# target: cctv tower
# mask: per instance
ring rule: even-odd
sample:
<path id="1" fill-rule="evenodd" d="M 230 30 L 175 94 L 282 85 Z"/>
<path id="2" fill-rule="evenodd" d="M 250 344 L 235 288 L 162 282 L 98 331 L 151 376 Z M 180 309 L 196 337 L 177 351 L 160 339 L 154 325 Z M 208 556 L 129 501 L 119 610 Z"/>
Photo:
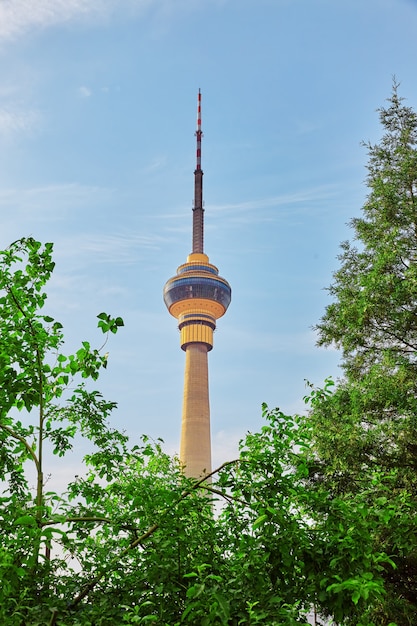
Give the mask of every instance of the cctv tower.
<path id="1" fill-rule="evenodd" d="M 197 145 L 196 158 L 196 168 L 194 174 L 194 196 L 192 242 L 192 251 L 187 258 L 187 262 L 178 267 L 176 276 L 168 280 L 164 288 L 164 301 L 170 314 L 177 318 L 180 332 L 180 344 L 186 355 L 180 449 L 180 460 L 188 477 L 199 478 L 211 472 L 211 451 L 210 418 L 208 379 L 208 352 L 213 348 L 213 333 L 216 327 L 216 320 L 224 315 L 231 301 L 231 289 L 227 281 L 219 276 L 217 267 L 211 264 L 204 250 L 203 172 L 201 168 L 201 94 L 199 90 L 198 97 L 196 141 Z"/>

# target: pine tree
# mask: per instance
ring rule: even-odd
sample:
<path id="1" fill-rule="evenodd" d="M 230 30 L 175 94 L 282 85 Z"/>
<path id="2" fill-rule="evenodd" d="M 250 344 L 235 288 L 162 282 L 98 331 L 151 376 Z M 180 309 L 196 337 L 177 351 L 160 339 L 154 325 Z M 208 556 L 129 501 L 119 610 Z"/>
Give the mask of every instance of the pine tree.
<path id="1" fill-rule="evenodd" d="M 417 342 L 417 114 L 409 107 L 405 106 L 398 94 L 398 86 L 395 82 L 388 107 L 379 109 L 380 120 L 385 132 L 380 143 L 366 145 L 369 155 L 367 182 L 370 192 L 363 208 L 363 216 L 352 220 L 351 224 L 358 247 L 346 242 L 342 243 L 341 264 L 328 291 L 334 298 L 318 326 L 320 346 L 334 344 L 343 351 L 343 365 L 350 377 L 358 377 L 376 363 L 389 364 L 394 370 L 405 363 L 415 370 Z"/>
<path id="2" fill-rule="evenodd" d="M 375 145 L 367 143 L 369 157 L 367 182 L 369 191 L 361 216 L 351 221 L 355 243 L 343 242 L 340 263 L 329 291 L 334 298 L 317 327 L 320 345 L 334 345 L 341 350 L 345 380 L 340 381 L 334 394 L 316 392 L 311 417 L 315 434 L 315 459 L 312 464 L 311 481 L 325 483 L 335 496 L 365 495 L 366 506 L 375 521 L 369 527 L 375 550 L 383 550 L 393 558 L 396 568 L 382 567 L 386 593 L 385 599 L 372 607 L 365 617 L 373 623 L 384 626 L 394 623 L 398 626 L 417 625 L 417 337 L 417 114 L 398 96 L 398 85 L 395 81 L 388 106 L 379 110 L 383 134 L 381 141 Z"/>

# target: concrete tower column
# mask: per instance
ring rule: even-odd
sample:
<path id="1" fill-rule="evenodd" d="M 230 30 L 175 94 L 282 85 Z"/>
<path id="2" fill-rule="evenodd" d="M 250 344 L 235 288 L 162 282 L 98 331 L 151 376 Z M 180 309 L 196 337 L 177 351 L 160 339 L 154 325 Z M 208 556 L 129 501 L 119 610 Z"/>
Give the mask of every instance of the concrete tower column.
<path id="1" fill-rule="evenodd" d="M 195 343 L 187 346 L 186 351 L 182 421 L 180 449 L 180 458 L 184 466 L 184 474 L 190 477 L 197 477 L 211 472 L 211 449 L 208 374 L 208 350 L 207 345 L 200 343 Z"/>

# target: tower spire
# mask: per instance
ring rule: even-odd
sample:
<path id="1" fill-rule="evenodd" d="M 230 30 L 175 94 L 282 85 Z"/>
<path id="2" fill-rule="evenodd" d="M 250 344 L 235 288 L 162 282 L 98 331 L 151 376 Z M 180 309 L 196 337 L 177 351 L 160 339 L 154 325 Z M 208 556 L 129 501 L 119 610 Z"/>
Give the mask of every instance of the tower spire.
<path id="1" fill-rule="evenodd" d="M 203 172 L 201 168 L 201 142 L 203 133 L 201 127 L 201 90 L 199 89 L 198 94 L 197 111 L 196 144 L 196 168 L 194 172 L 194 195 L 193 218 L 193 230 L 192 253 L 204 253 L 204 219 L 203 196 Z"/>

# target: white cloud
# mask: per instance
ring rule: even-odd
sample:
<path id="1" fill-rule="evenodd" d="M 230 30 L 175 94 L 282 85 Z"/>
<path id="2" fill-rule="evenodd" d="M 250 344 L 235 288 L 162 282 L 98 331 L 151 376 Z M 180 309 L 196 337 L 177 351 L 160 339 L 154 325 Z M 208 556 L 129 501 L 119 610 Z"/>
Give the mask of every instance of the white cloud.
<path id="1" fill-rule="evenodd" d="M 0 209 L 3 213 L 1 239 L 4 245 L 24 235 L 31 234 L 36 237 L 56 241 L 61 232 L 68 231 L 69 225 L 79 216 L 81 211 L 86 212 L 86 206 L 93 215 L 96 208 L 106 206 L 113 201 L 113 189 L 69 183 L 67 184 L 54 184 L 36 187 L 22 188 L 0 188 Z"/>
<path id="2" fill-rule="evenodd" d="M 149 5 L 150 0 L 1 0 L 0 5 L 0 40 L 11 40 L 35 28 L 45 28 L 84 18 L 106 17 L 118 9 L 128 8 L 139 9 Z"/>
<path id="3" fill-rule="evenodd" d="M 143 168 L 142 173 L 149 174 L 155 171 L 159 170 L 165 166 L 167 161 L 166 155 L 161 155 L 153 158 L 148 165 Z"/>
<path id="4" fill-rule="evenodd" d="M 78 93 L 81 98 L 87 98 L 91 97 L 92 93 L 92 90 L 89 88 L 85 86 L 82 86 L 78 88 Z"/>
<path id="5" fill-rule="evenodd" d="M 338 190 L 336 186 L 330 184 L 317 187 L 286 193 L 280 195 L 227 204 L 210 204 L 209 208 L 210 214 L 217 213 L 221 213 L 231 219 L 241 220 L 245 223 L 250 220 L 267 221 L 288 215 L 294 216 L 296 212 L 300 213 L 307 212 L 311 214 L 312 207 L 318 205 L 322 211 L 324 201 L 337 197 Z M 174 210 L 170 213 L 159 213 L 157 217 L 165 220 L 170 219 L 177 220 L 188 215 L 188 208 L 181 210 Z M 275 212 L 274 215 L 260 214 L 261 210 L 272 210 L 280 208 L 279 214 Z M 296 210 L 293 205 L 298 205 Z M 176 225 L 173 230 L 177 229 Z"/>
<path id="6" fill-rule="evenodd" d="M 67 215 L 68 211 L 73 211 L 80 208 L 84 209 L 87 204 L 97 206 L 111 198 L 114 191 L 110 188 L 82 185 L 75 183 L 60 183 L 43 186 L 24 188 L 0 189 L 0 206 L 6 206 L 9 210 L 13 210 L 15 221 L 17 214 L 22 220 L 30 217 L 33 222 L 56 220 L 61 220 Z"/>
<path id="7" fill-rule="evenodd" d="M 240 214 L 243 211 L 258 211 L 262 209 L 281 207 L 297 204 L 303 206 L 307 203 L 310 211 L 311 203 L 328 199 L 336 195 L 336 189 L 334 185 L 324 185 L 318 187 L 282 194 L 278 196 L 267 197 L 257 200 L 251 200 L 233 204 L 217 205 L 210 205 L 210 212 L 220 211 L 218 212 L 235 212 Z M 291 211 L 293 214 L 293 207 Z"/>
<path id="8" fill-rule="evenodd" d="M 96 222 L 115 207 L 120 200 L 116 196 L 116 191 L 111 188 L 83 185 L 76 183 L 68 183 L 18 189 L 0 189 L 0 209 L 6 209 L 2 227 L 2 235 L 3 245 L 22 236 L 22 223 L 26 234 L 30 234 L 43 240 L 53 240 L 56 244 L 55 255 L 61 259 L 74 257 L 75 251 L 79 264 L 84 265 L 87 259 L 94 259 L 94 263 L 107 263 L 129 265 L 136 263 L 146 253 L 160 250 L 166 242 L 166 238 L 150 226 L 144 225 L 130 231 L 122 222 L 115 231 L 116 222 L 110 226 L 112 232 L 108 232 L 109 220 L 104 220 L 102 227 L 97 228 Z M 72 232 L 73 227 L 80 223 L 80 218 L 84 220 L 83 232 Z"/>
<path id="9" fill-rule="evenodd" d="M 137 256 L 144 248 L 149 249 L 158 250 L 161 245 L 162 238 L 157 235 L 144 235 L 137 233 L 128 234 L 130 233 L 109 234 L 101 233 L 97 236 L 89 235 L 82 235 L 76 243 L 78 251 L 93 255 L 95 261 L 114 263 L 124 263 L 131 264 L 137 262 Z M 72 239 L 71 244 L 71 249 L 74 250 L 74 242 Z"/>
<path id="10" fill-rule="evenodd" d="M 92 10 L 93 3 L 89 0 L 35 0 L 4 0 L 0 5 L 0 38 L 5 39 L 11 39 L 25 32 L 33 27 L 46 27 L 58 23 L 62 23 Z M 100 2 L 94 2 L 95 5 L 100 4 Z"/>
<path id="11" fill-rule="evenodd" d="M 13 110 L 6 108 L 0 108 L 0 135 L 9 135 L 13 133 L 22 132 L 26 133 L 35 129 L 39 122 L 39 115 L 34 111 L 23 111 Z"/>

